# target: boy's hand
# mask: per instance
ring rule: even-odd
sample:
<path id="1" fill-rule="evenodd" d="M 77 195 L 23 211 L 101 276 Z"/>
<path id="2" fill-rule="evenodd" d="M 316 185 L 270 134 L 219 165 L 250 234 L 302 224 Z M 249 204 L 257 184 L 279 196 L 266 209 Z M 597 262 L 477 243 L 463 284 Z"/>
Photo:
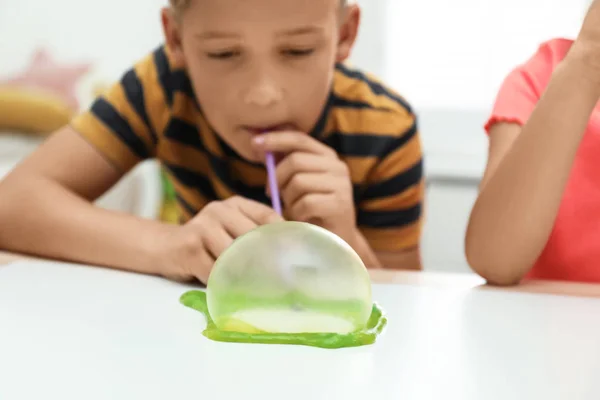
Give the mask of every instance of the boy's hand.
<path id="1" fill-rule="evenodd" d="M 215 261 L 221 254 L 238 237 L 258 227 L 269 223 L 282 221 L 281 217 L 272 209 L 265 205 L 242 197 L 233 197 L 223 201 L 215 201 L 208 204 L 191 220 L 183 226 L 174 227 L 159 245 L 163 248 L 160 269 L 167 278 L 182 281 L 186 281 L 197 277 L 201 282 L 206 283 Z"/>
<path id="2" fill-rule="evenodd" d="M 334 150 L 304 133 L 287 131 L 262 134 L 254 139 L 255 150 L 263 156 L 268 151 L 282 156 L 281 160 L 277 165 L 277 179 L 281 194 L 288 216 L 297 221 L 312 223 L 327 229 L 341 237 L 353 246 L 357 233 L 352 183 L 347 165 L 341 161 Z"/>

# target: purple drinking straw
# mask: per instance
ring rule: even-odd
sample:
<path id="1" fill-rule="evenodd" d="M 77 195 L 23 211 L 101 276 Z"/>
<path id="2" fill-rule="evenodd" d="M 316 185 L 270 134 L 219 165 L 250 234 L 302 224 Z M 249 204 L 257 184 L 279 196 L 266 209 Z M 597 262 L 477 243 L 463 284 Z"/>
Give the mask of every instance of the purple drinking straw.
<path id="1" fill-rule="evenodd" d="M 281 203 L 280 198 L 279 191 L 277 183 L 276 174 L 275 158 L 272 152 L 267 152 L 266 157 L 266 166 L 268 177 L 268 182 L 271 195 L 272 206 L 275 211 L 280 215 L 282 215 Z"/>

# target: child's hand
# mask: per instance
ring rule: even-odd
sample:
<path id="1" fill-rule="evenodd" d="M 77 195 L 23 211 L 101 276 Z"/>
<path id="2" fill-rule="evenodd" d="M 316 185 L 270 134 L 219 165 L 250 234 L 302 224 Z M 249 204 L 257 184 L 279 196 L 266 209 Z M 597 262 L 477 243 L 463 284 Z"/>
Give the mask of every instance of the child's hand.
<path id="1" fill-rule="evenodd" d="M 589 8 L 578 36 L 569 53 L 568 58 L 577 58 L 584 61 L 587 66 L 593 68 L 592 74 L 600 74 L 600 0 L 594 0 Z"/>
<path id="2" fill-rule="evenodd" d="M 208 204 L 191 220 L 184 226 L 174 228 L 164 240 L 161 260 L 162 264 L 160 269 L 165 277 L 180 281 L 184 281 L 196 278 L 205 284 L 215 261 L 228 246 L 238 237 L 258 227 L 269 223 L 282 221 L 281 217 L 271 208 L 260 203 L 241 197 L 233 197 L 223 201 L 215 201 Z"/>
<path id="3" fill-rule="evenodd" d="M 276 169 L 278 182 L 283 202 L 288 216 L 293 220 L 312 223 L 327 229 L 341 237 L 352 245 L 357 231 L 353 195 L 353 187 L 347 165 L 341 161 L 334 150 L 304 133 L 286 131 L 262 134 L 254 139 L 255 150 L 263 155 L 267 152 L 272 152 L 283 156 Z"/>

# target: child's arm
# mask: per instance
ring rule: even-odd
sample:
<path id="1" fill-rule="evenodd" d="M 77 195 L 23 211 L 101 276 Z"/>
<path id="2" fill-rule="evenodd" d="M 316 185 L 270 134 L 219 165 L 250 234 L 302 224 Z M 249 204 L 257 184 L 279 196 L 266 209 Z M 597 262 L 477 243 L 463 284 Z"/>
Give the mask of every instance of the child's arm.
<path id="1" fill-rule="evenodd" d="M 172 228 L 163 224 L 105 210 L 93 206 L 91 202 L 112 186 L 122 175 L 91 146 L 70 127 L 66 127 L 50 137 L 33 155 L 28 158 L 0 183 L 0 248 L 47 257 L 120 268 L 144 273 L 157 274 L 161 273 L 155 257 L 161 237 Z"/>
<path id="2" fill-rule="evenodd" d="M 354 239 L 350 243 L 356 252 L 361 258 L 366 266 L 371 269 L 377 269 L 382 268 L 385 264 L 381 261 L 383 261 L 375 251 L 371 247 L 369 243 L 366 238 L 357 227 L 354 233 Z"/>
<path id="3" fill-rule="evenodd" d="M 498 124 L 490 130 L 490 149 L 488 165 L 481 187 L 481 192 L 472 211 L 466 237 L 466 255 L 472 268 L 491 283 L 505 285 L 517 283 L 529 270 L 541 253 L 551 233 L 571 167 L 591 114 L 600 96 L 600 52 L 592 51 L 582 43 L 576 43 L 567 57 L 556 69 L 548 86 L 523 128 L 511 123 Z M 593 18 L 600 22 L 600 15 Z M 595 13 L 600 14 L 597 6 Z"/>
<path id="4" fill-rule="evenodd" d="M 116 268 L 148 274 L 160 275 L 179 280 L 195 278 L 205 282 L 216 258 L 238 237 L 263 224 L 282 220 L 271 208 L 250 200 L 236 197 L 207 204 L 190 222 L 183 226 L 174 226 L 98 208 L 91 203 L 115 183 L 123 175 L 71 128 L 67 127 L 54 135 L 0 183 L 0 248 L 45 257 Z"/>
<path id="5" fill-rule="evenodd" d="M 375 254 L 385 269 L 392 269 L 413 270 L 417 271 L 422 269 L 422 264 L 420 246 L 412 248 L 393 252 L 383 252 L 379 251 Z"/>

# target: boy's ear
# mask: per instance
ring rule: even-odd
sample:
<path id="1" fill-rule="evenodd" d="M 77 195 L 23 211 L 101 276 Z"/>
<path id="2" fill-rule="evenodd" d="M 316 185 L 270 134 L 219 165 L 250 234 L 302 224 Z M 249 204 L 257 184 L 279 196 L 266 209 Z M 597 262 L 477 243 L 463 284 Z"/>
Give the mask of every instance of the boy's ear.
<path id="1" fill-rule="evenodd" d="M 346 6 L 342 12 L 340 28 L 340 34 L 336 58 L 336 62 L 340 63 L 346 60 L 350 55 L 356 41 L 360 24 L 360 20 L 361 14 L 359 6 L 355 4 Z"/>
<path id="2" fill-rule="evenodd" d="M 173 10 L 169 7 L 164 7 L 161 11 L 161 17 L 165 39 L 167 49 L 173 58 L 176 64 L 183 67 L 185 65 L 185 61 L 181 36 L 181 24 L 174 14 Z"/>

